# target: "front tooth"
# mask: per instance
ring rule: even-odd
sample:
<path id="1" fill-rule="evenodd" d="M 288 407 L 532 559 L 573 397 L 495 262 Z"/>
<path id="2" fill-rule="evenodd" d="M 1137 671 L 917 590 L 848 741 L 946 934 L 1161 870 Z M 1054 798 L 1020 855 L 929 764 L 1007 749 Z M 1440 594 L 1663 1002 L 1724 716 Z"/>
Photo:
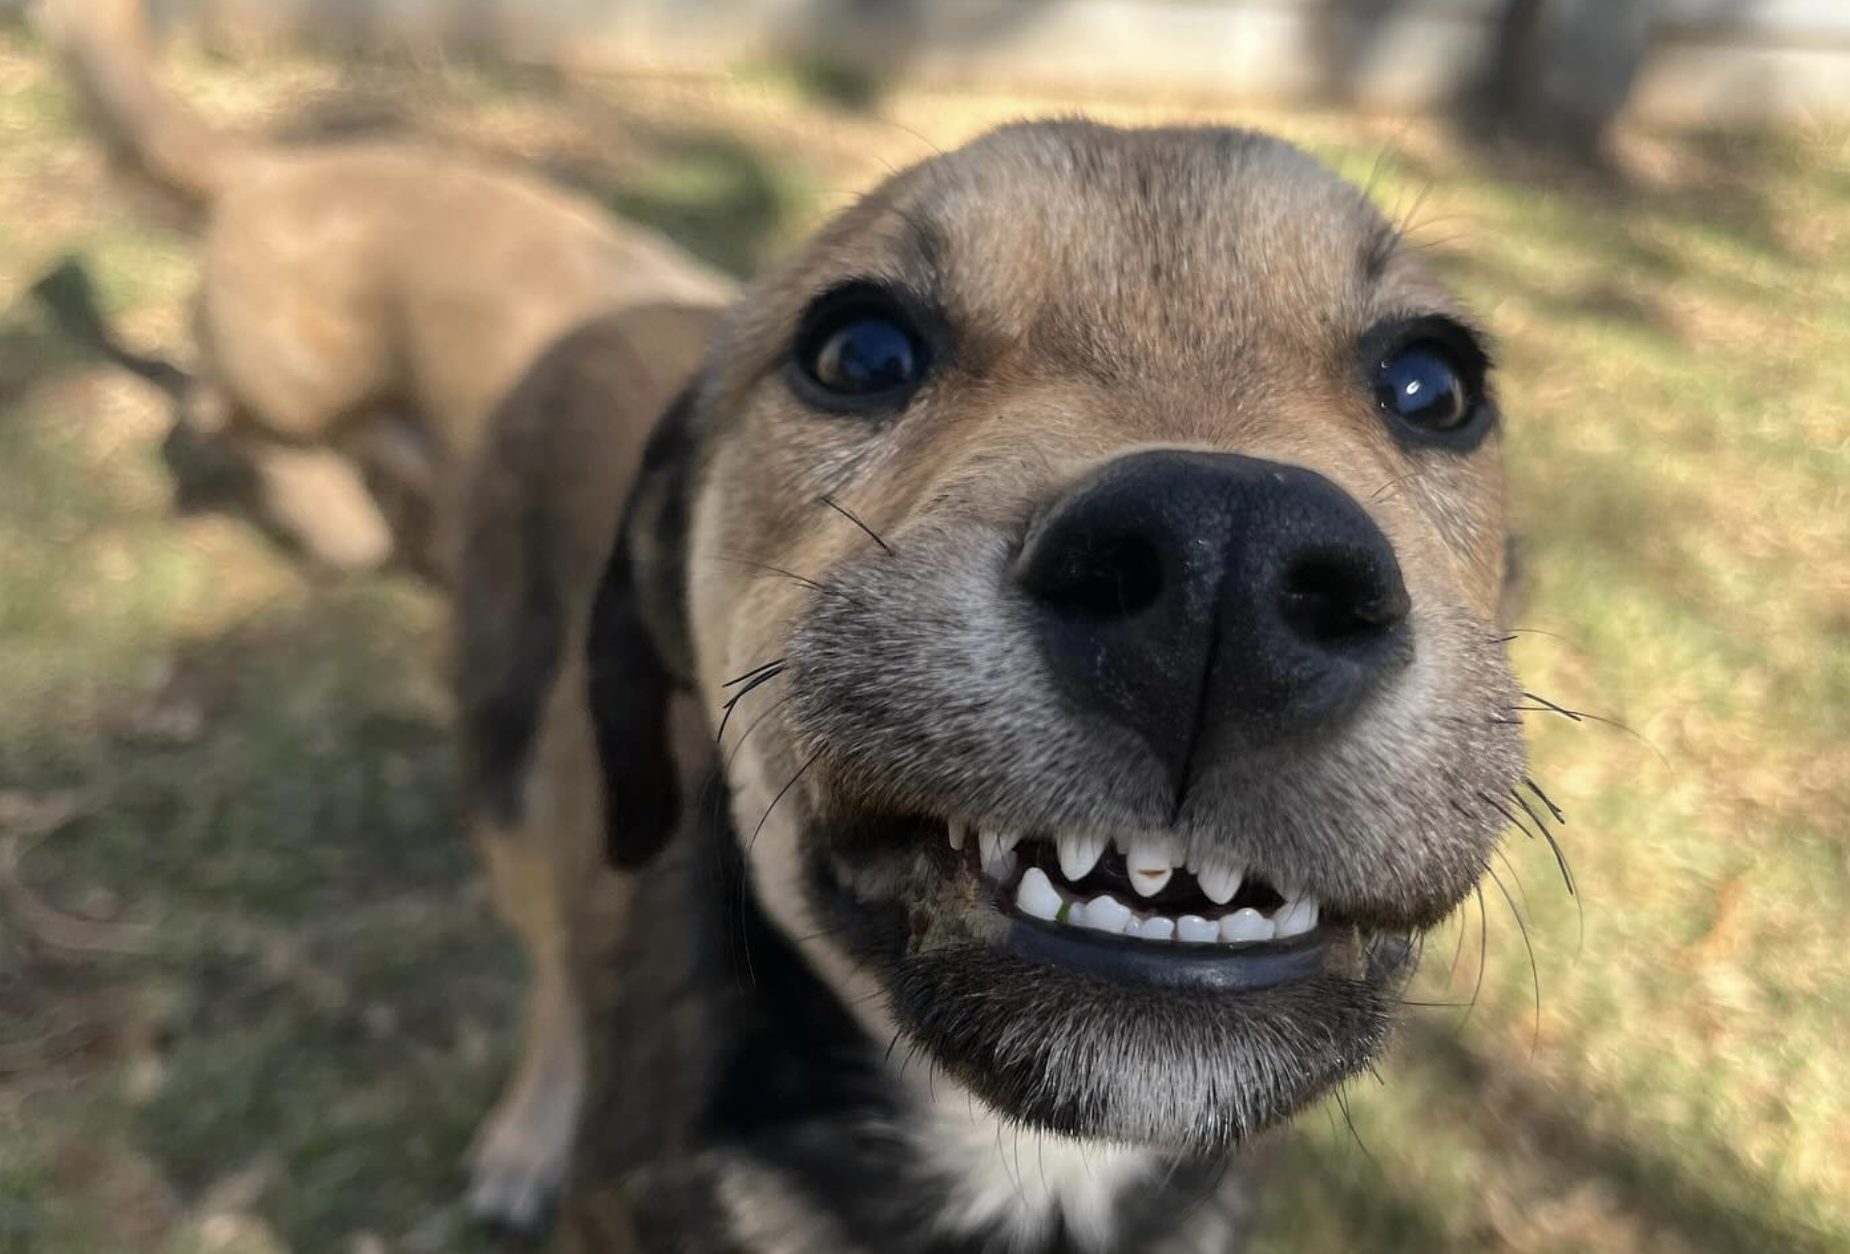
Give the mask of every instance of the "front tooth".
<path id="1" fill-rule="evenodd" d="M 1030 867 L 1024 875 L 1017 891 L 1015 904 L 1018 909 L 1031 917 L 1051 921 L 1056 919 L 1065 901 L 1043 870 L 1037 867 Z"/>
<path id="2" fill-rule="evenodd" d="M 1307 933 L 1317 926 L 1320 912 L 1319 903 L 1313 899 L 1297 899 L 1287 903 L 1274 914 L 1276 937 L 1282 939 Z"/>
<path id="3" fill-rule="evenodd" d="M 1059 864 L 1062 875 L 1070 882 L 1077 882 L 1089 874 L 1099 861 L 1107 844 L 1107 838 L 1101 835 L 1068 833 L 1060 835 L 1057 843 Z"/>
<path id="4" fill-rule="evenodd" d="M 951 821 L 946 824 L 950 846 L 955 850 L 961 852 L 965 847 L 968 830 L 964 824 L 956 821 Z"/>
<path id="5" fill-rule="evenodd" d="M 1075 922 L 1084 927 L 1115 934 L 1123 934 L 1132 917 L 1129 907 L 1107 894 L 1098 896 L 1085 903 L 1083 911 L 1075 911 Z"/>
<path id="6" fill-rule="evenodd" d="M 1166 836 L 1139 836 L 1133 840 L 1127 853 L 1127 868 L 1132 886 L 1139 895 L 1149 897 L 1159 892 L 1170 882 L 1174 871 L 1171 853 L 1174 842 Z"/>
<path id="7" fill-rule="evenodd" d="M 997 880 L 1006 879 L 1014 870 L 1016 861 L 1013 849 L 1019 837 L 990 828 L 981 828 L 979 832 L 979 844 L 983 869 L 986 875 Z"/>
<path id="8" fill-rule="evenodd" d="M 1251 907 L 1238 910 L 1224 917 L 1220 924 L 1220 938 L 1229 942 L 1250 942 L 1271 940 L 1274 936 L 1274 923 Z"/>
<path id="9" fill-rule="evenodd" d="M 1184 915 L 1177 920 L 1176 937 L 1179 941 L 1191 943 L 1209 943 L 1219 940 L 1220 930 L 1216 922 L 1197 915 Z"/>
<path id="10" fill-rule="evenodd" d="M 1156 915 L 1145 919 L 1135 927 L 1134 934 L 1144 940 L 1167 942 L 1173 938 L 1177 929 L 1176 921 L 1166 916 Z"/>
<path id="11" fill-rule="evenodd" d="M 1205 862 L 1196 873 L 1199 885 L 1206 896 L 1215 903 L 1223 905 L 1231 901 L 1243 881 L 1244 871 L 1242 867 L 1222 861 Z"/>

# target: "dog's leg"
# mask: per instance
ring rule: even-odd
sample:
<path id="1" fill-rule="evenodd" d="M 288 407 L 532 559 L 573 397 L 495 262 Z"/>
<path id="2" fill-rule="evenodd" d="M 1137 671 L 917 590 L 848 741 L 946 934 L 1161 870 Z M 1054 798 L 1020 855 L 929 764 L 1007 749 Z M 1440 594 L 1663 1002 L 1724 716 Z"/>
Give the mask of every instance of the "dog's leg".
<path id="1" fill-rule="evenodd" d="M 499 912 L 519 938 L 530 969 L 522 1054 L 508 1085 L 478 1133 L 471 1154 L 468 1206 L 479 1220 L 523 1231 L 538 1229 L 566 1173 L 585 1085 L 583 1025 L 571 976 L 567 905 L 561 898 L 560 867 L 544 833 L 527 826 L 513 830 L 482 825 L 478 837 Z"/>
<path id="2" fill-rule="evenodd" d="M 531 979 L 522 1055 L 508 1086 L 478 1135 L 472 1155 L 469 1206 L 486 1221 L 528 1231 L 541 1223 L 566 1176 L 585 1094 L 587 1065 L 585 981 L 606 962 L 627 912 L 633 877 L 611 871 L 604 859 L 602 813 L 582 662 L 568 661 L 547 701 L 533 763 L 519 788 L 519 818 L 510 826 L 482 819 L 478 839 L 493 883 L 496 905 L 524 948 Z"/>
<path id="3" fill-rule="evenodd" d="M 395 551 L 393 532 L 368 490 L 358 469 L 343 455 L 327 448 L 301 447 L 252 439 L 238 440 L 256 477 L 263 520 L 316 562 L 342 571 L 375 570 L 387 564 Z"/>

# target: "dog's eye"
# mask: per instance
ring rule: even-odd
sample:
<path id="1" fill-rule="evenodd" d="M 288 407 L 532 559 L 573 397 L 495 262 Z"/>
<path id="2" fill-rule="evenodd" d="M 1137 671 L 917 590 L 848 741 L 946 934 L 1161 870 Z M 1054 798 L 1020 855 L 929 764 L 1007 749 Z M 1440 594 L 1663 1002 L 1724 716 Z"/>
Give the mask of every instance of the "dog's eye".
<path id="1" fill-rule="evenodd" d="M 855 316 L 830 332 L 817 347 L 809 371 L 819 384 L 842 395 L 861 396 L 880 393 L 911 383 L 919 377 L 922 352 L 908 329 L 892 318 L 878 314 Z"/>
<path id="2" fill-rule="evenodd" d="M 791 359 L 795 381 L 805 397 L 829 408 L 860 410 L 889 406 L 903 400 L 923 380 L 929 365 L 929 349 L 911 319 L 894 299 L 876 289 L 856 289 L 824 296 L 806 316 Z"/>
<path id="3" fill-rule="evenodd" d="M 1382 363 L 1374 385 L 1375 401 L 1381 408 L 1414 425 L 1435 430 L 1450 430 L 1460 425 L 1469 415 L 1469 401 L 1464 381 L 1443 350 L 1429 341 L 1406 346 Z"/>
<path id="4" fill-rule="evenodd" d="M 1487 362 L 1482 351 L 1463 330 L 1444 323 L 1410 328 L 1414 333 L 1397 337 L 1390 347 L 1375 357 L 1371 384 L 1376 407 L 1415 430 L 1434 433 L 1459 432 L 1470 425 L 1480 411 Z"/>

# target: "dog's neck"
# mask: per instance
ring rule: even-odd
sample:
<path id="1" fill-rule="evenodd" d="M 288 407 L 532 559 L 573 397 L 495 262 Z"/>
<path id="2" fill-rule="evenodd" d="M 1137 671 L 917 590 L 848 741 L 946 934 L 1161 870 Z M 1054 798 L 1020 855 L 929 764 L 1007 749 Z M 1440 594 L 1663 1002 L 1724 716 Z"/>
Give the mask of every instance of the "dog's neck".
<path id="1" fill-rule="evenodd" d="M 673 1249 L 758 1254 L 878 1251 L 882 1254 L 1103 1254 L 1155 1250 L 1186 1234 L 1190 1249 L 1230 1250 L 1245 1219 L 1236 1182 L 1222 1179 L 1226 1163 L 1174 1163 L 1155 1154 L 1050 1136 L 1010 1123 L 923 1059 L 881 1037 L 850 1009 L 854 991 L 809 966 L 744 885 L 737 846 L 715 806 L 701 806 L 661 860 L 644 872 L 622 984 L 631 1008 L 611 1014 L 614 1066 L 599 1124 L 628 1130 L 621 1158 L 640 1165 L 658 1192 L 665 1172 L 676 1172 L 722 1222 L 707 1245 L 676 1239 Z"/>

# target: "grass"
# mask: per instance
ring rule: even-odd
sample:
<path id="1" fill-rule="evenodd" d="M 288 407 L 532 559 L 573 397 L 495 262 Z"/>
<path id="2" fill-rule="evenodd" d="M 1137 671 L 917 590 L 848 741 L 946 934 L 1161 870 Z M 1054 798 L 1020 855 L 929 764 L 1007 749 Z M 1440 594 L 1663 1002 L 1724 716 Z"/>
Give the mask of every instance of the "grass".
<path id="1" fill-rule="evenodd" d="M 1850 889 L 1850 138 L 1842 131 L 1626 141 L 1623 180 L 1592 180 L 1459 145 L 1436 127 L 1331 116 L 1253 117 L 1313 147 L 1400 216 L 1501 336 L 1511 454 L 1532 582 L 1517 658 L 1533 691 L 1628 726 L 1532 716 L 1537 778 L 1571 815 L 1564 836 L 1581 892 L 1569 899 L 1544 848 L 1513 837 L 1497 888 L 1429 942 L 1422 1001 L 1391 1062 L 1278 1140 L 1259 1250 L 1737 1252 L 1850 1250 L 1850 1077 L 1843 1063 L 1850 971 L 1841 940 Z M 518 975 L 458 826 L 440 672 L 441 608 L 418 586 L 390 577 L 317 586 L 236 524 L 170 514 L 157 447 L 166 419 L 155 396 L 77 356 L 17 294 L 66 247 L 83 249 L 130 333 L 183 352 L 187 241 L 135 215 L 69 122 L 53 79 L 23 35 L 0 41 L 0 840 L 20 858 L 0 911 L 0 1251 L 424 1251 L 486 1248 L 456 1211 L 457 1160 L 508 1059 Z M 302 135 L 357 89 L 437 136 L 537 162 L 736 271 L 750 271 L 886 170 L 1002 118 L 1074 103 L 888 93 L 833 115 L 795 78 L 758 74 L 726 84 L 588 82 L 514 92 L 482 70 L 409 77 L 304 60 L 247 71 L 188 62 L 187 93 L 225 119 Z M 1189 103 L 1094 102 L 1106 114 L 1137 121 L 1202 112 Z"/>

